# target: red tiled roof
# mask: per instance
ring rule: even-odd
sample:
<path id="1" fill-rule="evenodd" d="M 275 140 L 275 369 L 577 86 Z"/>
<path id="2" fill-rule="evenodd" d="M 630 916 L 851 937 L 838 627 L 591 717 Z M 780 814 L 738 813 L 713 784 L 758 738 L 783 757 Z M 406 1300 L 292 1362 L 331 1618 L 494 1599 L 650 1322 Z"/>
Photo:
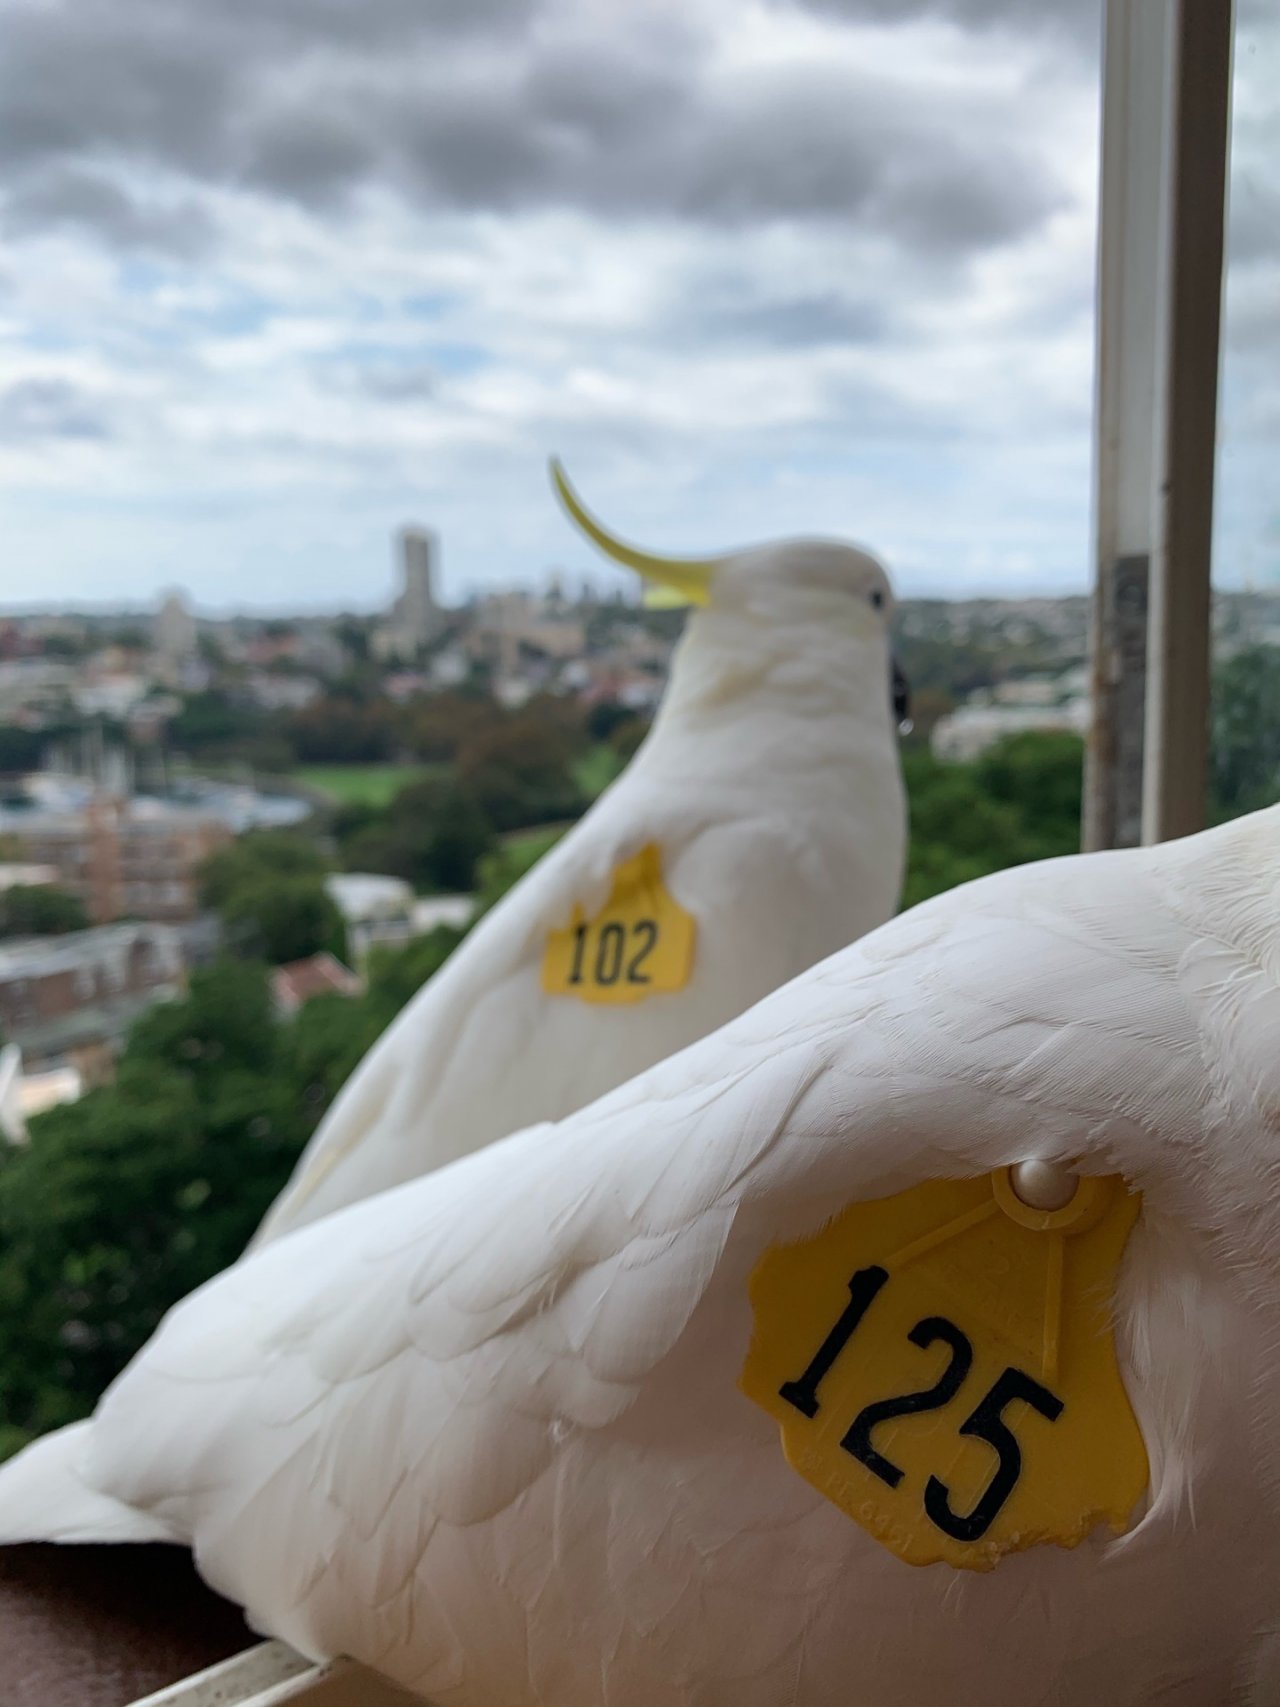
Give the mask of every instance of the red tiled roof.
<path id="1" fill-rule="evenodd" d="M 315 996 L 332 993 L 350 996 L 361 994 L 363 987 L 361 978 L 326 951 L 279 967 L 272 974 L 273 995 L 280 1005 L 291 1007 L 301 1006 Z"/>

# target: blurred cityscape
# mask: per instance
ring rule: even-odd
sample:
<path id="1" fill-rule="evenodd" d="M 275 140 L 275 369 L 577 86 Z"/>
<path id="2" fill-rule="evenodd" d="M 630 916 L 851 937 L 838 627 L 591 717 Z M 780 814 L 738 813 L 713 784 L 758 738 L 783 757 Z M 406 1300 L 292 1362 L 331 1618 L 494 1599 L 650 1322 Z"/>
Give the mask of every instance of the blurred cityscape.
<path id="1" fill-rule="evenodd" d="M 212 963 L 228 942 L 270 964 L 276 1012 L 289 1017 L 317 995 L 359 995 L 372 953 L 466 921 L 525 868 L 616 774 L 642 737 L 662 692 L 682 615 L 548 580 L 543 590 L 492 593 L 451 608 L 439 601 L 437 539 L 412 527 L 396 536 L 400 595 L 380 614 L 212 618 L 195 612 L 180 589 L 161 594 L 152 612 L 31 610 L 0 616 L 0 1033 L 7 1044 L 0 1069 L 0 1124 L 15 1136 L 33 1113 L 111 1080 L 121 1044 L 141 1012 L 183 991 L 189 969 Z M 915 898 L 944 880 L 929 873 L 922 764 L 971 768 L 1004 742 L 1029 733 L 1061 737 L 1074 775 L 1087 716 L 1087 601 L 1083 598 L 903 602 L 895 642 L 913 687 Z M 1215 646 L 1221 663 L 1280 648 L 1280 594 L 1226 593 L 1215 604 Z M 244 881 L 217 880 L 240 857 Z"/>

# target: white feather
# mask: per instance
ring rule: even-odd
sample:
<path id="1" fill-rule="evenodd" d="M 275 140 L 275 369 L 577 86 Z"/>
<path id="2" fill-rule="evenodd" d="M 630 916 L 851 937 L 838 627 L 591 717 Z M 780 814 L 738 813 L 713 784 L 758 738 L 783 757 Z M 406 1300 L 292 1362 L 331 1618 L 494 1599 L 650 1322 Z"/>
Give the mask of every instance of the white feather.
<path id="1" fill-rule="evenodd" d="M 209 1582 L 246 1605 L 255 1623 L 316 1657 L 349 1654 L 447 1707 L 842 1707 L 852 1699 L 883 1707 L 1129 1707 L 1272 1703 L 1280 1593 L 1280 1030 L 1280 808 L 1179 844 L 1024 867 L 944 896 L 826 961 L 715 1034 L 555 1126 L 526 1132 L 269 1245 L 178 1307 L 97 1410 L 79 1472 L 95 1492 L 190 1540 Z M 766 1248 L 817 1228 L 846 1205 L 936 1177 L 970 1175 L 1031 1156 L 1076 1158 L 1085 1173 L 1123 1172 L 1145 1196 L 1116 1297 L 1117 1350 L 1152 1465 L 1146 1512 L 1127 1536 L 1011 1555 L 988 1575 L 906 1567 L 786 1466 L 773 1422 L 736 1389 L 751 1327 L 746 1280 Z M 20 1498 L 30 1453 L 0 1472 L 0 1533 L 18 1540 L 41 1532 Z"/>
<path id="2" fill-rule="evenodd" d="M 727 1020 L 797 973 L 892 916 L 898 902 L 905 848 L 905 809 L 891 716 L 887 580 L 875 560 L 846 546 L 799 542 L 728 558 L 716 573 L 709 607 L 691 616 L 656 725 L 631 765 L 579 824 L 473 932 L 366 1057 L 325 1119 L 258 1235 L 260 1241 L 411 1178 L 538 1120 L 560 1118 Z M 543 993 L 539 969 L 548 931 L 569 924 L 576 904 L 590 917 L 608 897 L 613 870 L 652 842 L 660 846 L 667 888 L 697 923 L 694 968 L 687 987 L 620 1009 Z"/>

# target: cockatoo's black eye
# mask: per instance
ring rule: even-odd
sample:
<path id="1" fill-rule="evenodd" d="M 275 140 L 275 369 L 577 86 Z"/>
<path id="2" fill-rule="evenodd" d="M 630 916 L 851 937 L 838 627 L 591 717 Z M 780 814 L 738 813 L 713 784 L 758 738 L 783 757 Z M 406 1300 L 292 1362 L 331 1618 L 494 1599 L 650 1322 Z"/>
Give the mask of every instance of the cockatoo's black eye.
<path id="1" fill-rule="evenodd" d="M 873 589 L 869 596 L 872 607 L 876 609 L 881 609 L 884 604 L 884 595 L 881 589 Z"/>

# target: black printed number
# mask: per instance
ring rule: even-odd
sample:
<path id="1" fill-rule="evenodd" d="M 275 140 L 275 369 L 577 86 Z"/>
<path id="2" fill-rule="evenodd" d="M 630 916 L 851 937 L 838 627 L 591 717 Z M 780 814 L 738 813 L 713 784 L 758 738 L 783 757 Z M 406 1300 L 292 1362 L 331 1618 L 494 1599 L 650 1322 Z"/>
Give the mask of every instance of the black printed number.
<path id="1" fill-rule="evenodd" d="M 594 927 L 585 923 L 578 924 L 574 930 L 573 954 L 568 982 L 572 987 L 587 983 L 606 988 L 616 985 L 620 980 L 632 985 L 647 985 L 653 980 L 642 968 L 657 944 L 659 931 L 657 921 L 644 917 L 626 926 L 614 919 L 595 930 L 594 952 L 589 954 L 589 945 Z"/>
<path id="2" fill-rule="evenodd" d="M 1064 1409 L 1063 1401 L 1019 1369 L 1007 1367 L 959 1430 L 961 1435 L 982 1439 L 996 1451 L 999 1462 L 991 1481 L 967 1517 L 952 1512 L 948 1488 L 935 1476 L 930 1476 L 923 1499 L 926 1515 L 944 1532 L 960 1542 L 970 1542 L 984 1535 L 1012 1492 L 1022 1471 L 1022 1455 L 1018 1442 L 1001 1415 L 1005 1407 L 1016 1399 L 1024 1401 L 1049 1421 L 1055 1421 Z"/>
<path id="3" fill-rule="evenodd" d="M 809 1418 L 815 1417 L 819 1409 L 818 1390 L 823 1380 L 858 1327 L 868 1307 L 889 1277 L 885 1268 L 875 1266 L 857 1271 L 849 1282 L 850 1302 L 826 1337 L 803 1374 L 798 1380 L 785 1382 L 779 1395 Z"/>
<path id="4" fill-rule="evenodd" d="M 910 1342 L 925 1350 L 939 1340 L 946 1343 L 952 1352 L 948 1365 L 934 1385 L 926 1389 L 872 1403 L 861 1411 L 841 1441 L 841 1445 L 891 1487 L 897 1487 L 903 1476 L 902 1470 L 879 1454 L 871 1444 L 871 1432 L 877 1425 L 899 1416 L 921 1413 L 941 1408 L 955 1396 L 971 1368 L 973 1357 L 971 1343 L 953 1324 L 941 1317 L 929 1317 L 918 1323 L 908 1336 Z"/>
<path id="5" fill-rule="evenodd" d="M 1052 1423 L 1064 1410 L 1064 1402 L 1020 1369 L 1007 1366 L 959 1429 L 960 1434 L 985 1441 L 997 1454 L 997 1468 L 970 1513 L 960 1515 L 951 1508 L 949 1488 L 935 1476 L 928 1478 L 923 1501 L 925 1514 L 936 1527 L 959 1542 L 975 1542 L 985 1534 L 1015 1488 L 1023 1467 L 1021 1447 L 1002 1415 L 1009 1404 L 1020 1400 Z M 905 1473 L 875 1449 L 871 1438 L 875 1427 L 894 1418 L 940 1409 L 955 1397 L 972 1369 L 973 1349 L 968 1337 L 948 1319 L 934 1315 L 918 1322 L 908 1335 L 909 1342 L 925 1350 L 940 1342 L 951 1352 L 946 1367 L 931 1387 L 873 1402 L 860 1411 L 841 1440 L 841 1446 L 889 1486 L 897 1489 Z M 877 1266 L 858 1270 L 849 1282 L 850 1300 L 802 1375 L 779 1388 L 780 1396 L 811 1420 L 819 1413 L 819 1387 L 850 1342 L 870 1306 L 889 1278 L 887 1271 Z"/>
<path id="6" fill-rule="evenodd" d="M 641 972 L 641 968 L 655 947 L 658 939 L 658 927 L 655 920 L 643 918 L 634 923 L 632 930 L 633 937 L 638 944 L 627 968 L 627 982 L 637 984 L 648 984 L 651 980 L 649 974 Z"/>

